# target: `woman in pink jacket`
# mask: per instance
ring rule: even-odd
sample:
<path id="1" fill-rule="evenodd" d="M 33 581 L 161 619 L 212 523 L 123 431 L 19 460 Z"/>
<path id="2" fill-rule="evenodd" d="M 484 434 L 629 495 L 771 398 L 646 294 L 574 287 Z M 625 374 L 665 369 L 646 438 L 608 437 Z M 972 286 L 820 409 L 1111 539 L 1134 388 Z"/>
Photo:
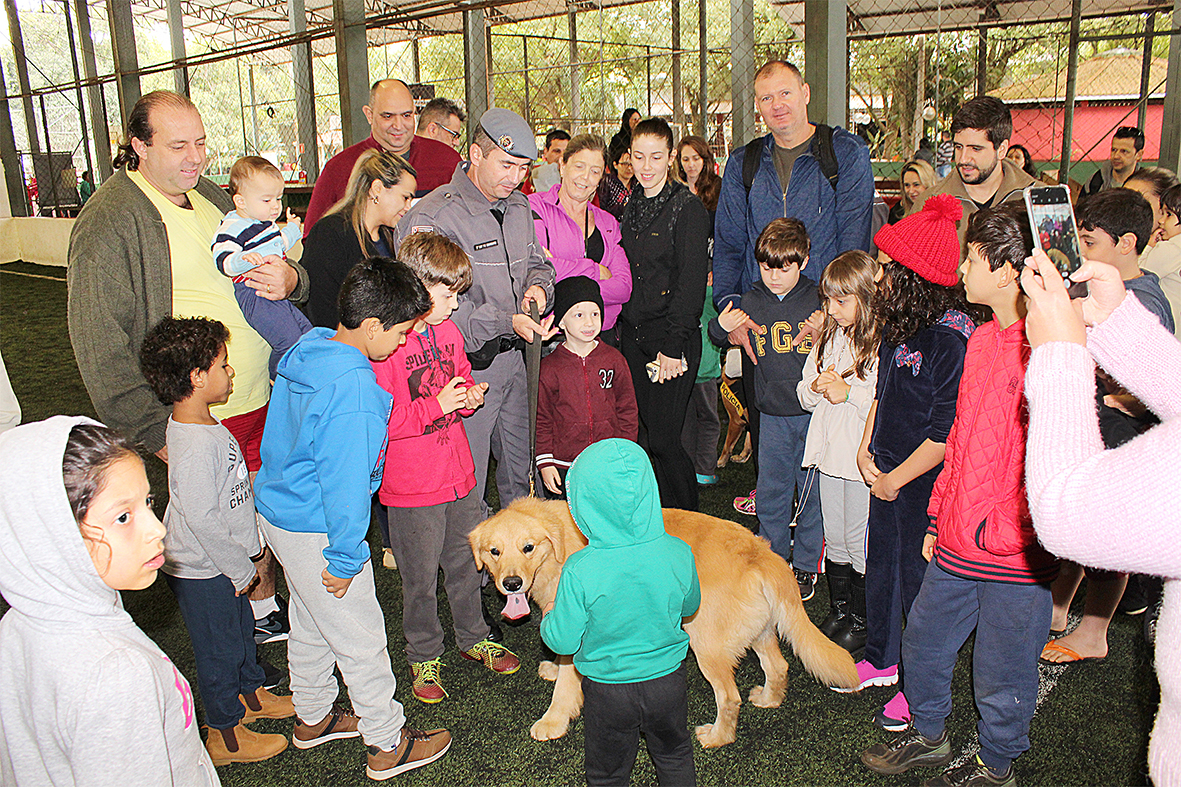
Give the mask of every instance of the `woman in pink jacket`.
<path id="1" fill-rule="evenodd" d="M 1031 302 L 1025 327 L 1032 351 L 1026 382 L 1030 419 L 1026 461 L 1029 504 L 1038 536 L 1048 551 L 1091 567 L 1165 577 L 1164 600 L 1156 631 L 1156 664 L 1162 697 L 1149 748 L 1149 769 L 1153 783 L 1161 787 L 1181 785 L 1181 651 L 1181 474 L 1181 344 L 1133 297 L 1127 297 L 1119 273 L 1110 266 L 1088 262 L 1071 278 L 1090 281 L 1090 295 L 1081 303 L 1081 318 L 1068 298 L 1060 276 L 1043 252 L 1036 251 L 1021 280 Z M 1096 362 L 1161 418 L 1162 423 L 1115 449 L 1103 450 L 1094 402 Z"/>
<path id="2" fill-rule="evenodd" d="M 616 345 L 614 328 L 623 304 L 628 301 L 632 290 L 631 270 L 620 242 L 621 235 L 618 221 L 607 212 L 591 203 L 604 172 L 606 155 L 603 141 L 594 135 L 579 135 L 570 140 L 559 165 L 560 183 L 545 192 L 530 194 L 528 198 L 535 215 L 535 227 L 538 240 L 552 258 L 557 281 L 573 276 L 586 276 L 599 283 L 604 305 L 602 337 L 610 344 Z"/>

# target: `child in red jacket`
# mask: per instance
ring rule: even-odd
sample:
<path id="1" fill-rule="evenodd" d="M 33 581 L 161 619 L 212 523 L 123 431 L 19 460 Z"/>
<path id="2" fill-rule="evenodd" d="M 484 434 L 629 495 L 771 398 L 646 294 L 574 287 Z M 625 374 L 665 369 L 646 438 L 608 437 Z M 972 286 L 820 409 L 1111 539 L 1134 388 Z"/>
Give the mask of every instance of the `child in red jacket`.
<path id="1" fill-rule="evenodd" d="M 975 330 L 968 342 L 954 421 L 947 440 L 944 466 L 936 481 L 928 509 L 931 524 L 921 549 L 929 563 L 902 637 L 902 661 L 912 722 L 895 740 L 875 745 L 862 754 L 862 762 L 879 773 L 897 774 L 918 766 L 945 766 L 954 756 L 944 723 L 951 710 L 951 677 L 960 648 L 974 629 L 973 677 L 979 722 L 980 755 L 945 773 L 939 784 L 1015 785 L 1012 761 L 1029 748 L 1028 729 L 1037 704 L 1038 658 L 1049 631 L 1052 603 L 1049 585 L 1057 573 L 1057 561 L 1037 543 L 1024 488 L 1025 445 L 1028 423 L 1023 388 L 1030 350 L 1024 334 L 1025 300 L 1018 280 L 1033 243 L 1023 205 L 1012 202 L 972 215 L 967 232 L 968 257 L 959 268 L 969 301 L 991 307 L 995 319 Z"/>
<path id="2" fill-rule="evenodd" d="M 565 499 L 564 480 L 571 463 L 590 444 L 609 438 L 637 439 L 638 413 L 632 380 L 627 364 L 620 352 L 598 339 L 602 326 L 603 299 L 598 283 L 586 276 L 571 276 L 556 283 L 554 293 L 554 324 L 563 330 L 564 342 L 541 361 L 538 402 L 536 451 L 538 467 L 548 498 Z"/>
<path id="3" fill-rule="evenodd" d="M 483 616 L 480 578 L 467 538 L 483 514 L 475 493 L 474 463 L 461 418 L 482 405 L 487 383 L 474 384 L 461 332 L 448 318 L 458 304 L 458 293 L 471 284 L 471 262 L 460 247 L 440 234 L 421 232 L 407 237 L 398 250 L 398 258 L 416 272 L 432 297 L 433 309 L 407 336 L 405 344 L 386 360 L 374 364 L 378 383 L 393 396 L 384 473 L 378 497 L 388 509 L 391 548 L 401 572 L 406 653 L 413 675 L 412 694 L 423 702 L 436 703 L 447 696 L 440 679 L 443 633 L 437 612 L 437 575 L 441 566 L 454 624 L 456 642 L 464 658 L 478 661 L 499 674 L 511 674 L 519 669 L 519 659 L 504 647 L 489 640 L 490 629 Z"/>

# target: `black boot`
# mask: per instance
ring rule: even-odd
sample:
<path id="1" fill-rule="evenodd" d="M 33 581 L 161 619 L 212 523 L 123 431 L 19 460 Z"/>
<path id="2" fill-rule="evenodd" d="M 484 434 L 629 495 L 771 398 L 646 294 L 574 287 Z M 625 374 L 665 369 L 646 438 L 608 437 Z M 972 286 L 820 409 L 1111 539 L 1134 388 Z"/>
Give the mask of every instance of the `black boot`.
<path id="1" fill-rule="evenodd" d="M 851 593 L 851 576 L 852 568 L 850 564 L 837 563 L 825 560 L 825 572 L 830 593 L 830 613 L 819 627 L 820 631 L 827 637 L 833 638 L 847 625 Z"/>
<path id="2" fill-rule="evenodd" d="M 859 658 L 864 649 L 867 637 L 866 624 L 865 575 L 858 573 L 850 567 L 849 571 L 851 576 L 851 600 L 847 626 L 834 637 L 835 643 L 847 650 L 855 659 Z"/>

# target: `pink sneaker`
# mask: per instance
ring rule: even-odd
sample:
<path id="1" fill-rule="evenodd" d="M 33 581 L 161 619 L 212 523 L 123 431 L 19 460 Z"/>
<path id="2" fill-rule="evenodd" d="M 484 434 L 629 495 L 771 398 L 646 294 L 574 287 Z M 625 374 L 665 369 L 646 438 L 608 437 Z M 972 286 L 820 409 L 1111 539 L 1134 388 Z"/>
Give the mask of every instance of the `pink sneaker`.
<path id="1" fill-rule="evenodd" d="M 886 705 L 878 711 L 874 719 L 875 725 L 887 731 L 898 732 L 906 729 L 910 723 L 911 719 L 908 702 L 902 691 L 898 691 Z"/>
<path id="2" fill-rule="evenodd" d="M 879 670 L 863 658 L 855 664 L 859 679 L 859 686 L 855 689 L 851 689 L 836 687 L 829 687 L 834 691 L 841 693 L 849 693 L 861 690 L 870 686 L 887 686 L 895 684 L 898 679 L 898 666 L 894 665 L 883 670 Z"/>
<path id="3" fill-rule="evenodd" d="M 756 515 L 756 489 L 752 489 L 749 496 L 741 496 L 734 498 L 733 503 L 735 510 L 741 513 L 753 516 Z"/>

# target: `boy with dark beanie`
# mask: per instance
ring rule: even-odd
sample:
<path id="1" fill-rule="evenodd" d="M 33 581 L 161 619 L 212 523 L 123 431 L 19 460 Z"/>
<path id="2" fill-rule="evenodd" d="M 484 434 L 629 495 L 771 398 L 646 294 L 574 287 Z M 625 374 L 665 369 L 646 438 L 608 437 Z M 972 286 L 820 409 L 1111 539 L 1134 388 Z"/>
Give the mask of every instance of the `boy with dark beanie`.
<path id="1" fill-rule="evenodd" d="M 548 497 L 563 499 L 565 475 L 575 457 L 587 446 L 600 440 L 614 437 L 636 441 L 638 428 L 638 413 L 632 380 L 627 364 L 620 352 L 598 339 L 602 326 L 603 299 L 597 282 L 586 276 L 574 276 L 558 281 L 554 291 L 554 324 L 564 332 L 564 342 L 541 362 L 537 420 L 537 464 Z"/>

